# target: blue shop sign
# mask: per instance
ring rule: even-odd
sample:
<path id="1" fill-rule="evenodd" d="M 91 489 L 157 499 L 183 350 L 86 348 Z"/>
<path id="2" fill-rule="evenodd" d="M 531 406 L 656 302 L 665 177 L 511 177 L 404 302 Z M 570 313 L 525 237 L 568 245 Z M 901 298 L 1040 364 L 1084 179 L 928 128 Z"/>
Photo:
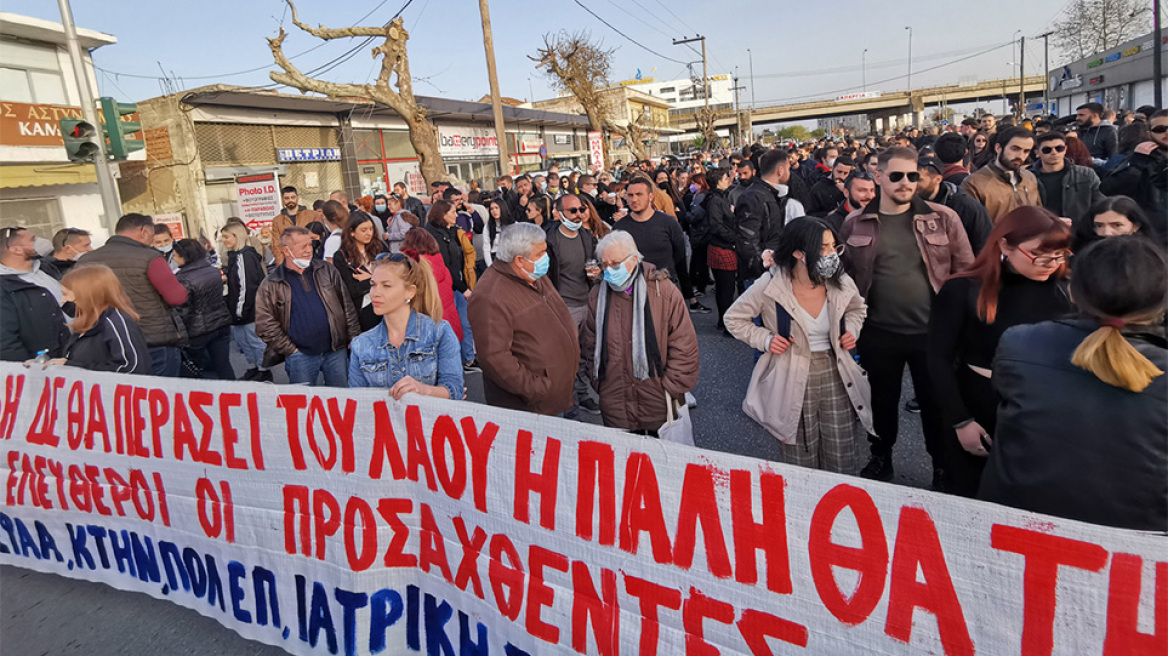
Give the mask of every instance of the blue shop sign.
<path id="1" fill-rule="evenodd" d="M 339 161 L 341 158 L 339 148 L 281 148 L 277 150 L 277 158 L 279 162 L 325 161 Z"/>

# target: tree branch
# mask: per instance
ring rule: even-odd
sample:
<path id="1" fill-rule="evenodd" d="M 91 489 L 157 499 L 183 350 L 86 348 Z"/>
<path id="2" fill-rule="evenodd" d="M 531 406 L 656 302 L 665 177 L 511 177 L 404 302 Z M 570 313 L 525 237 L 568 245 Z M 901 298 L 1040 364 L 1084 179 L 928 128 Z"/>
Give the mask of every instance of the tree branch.
<path id="1" fill-rule="evenodd" d="M 386 33 L 386 27 L 366 27 L 328 28 L 323 25 L 313 28 L 301 22 L 298 17 L 297 9 L 291 0 L 286 1 L 291 10 L 292 23 L 302 30 L 320 39 L 327 40 L 359 36 L 365 37 L 370 36 L 380 36 Z"/>

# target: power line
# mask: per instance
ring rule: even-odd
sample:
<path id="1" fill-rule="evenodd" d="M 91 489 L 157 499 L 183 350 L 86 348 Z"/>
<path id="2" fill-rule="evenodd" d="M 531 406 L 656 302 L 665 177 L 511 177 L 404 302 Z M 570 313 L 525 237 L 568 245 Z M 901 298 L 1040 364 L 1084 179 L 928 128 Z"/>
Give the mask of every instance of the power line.
<path id="1" fill-rule="evenodd" d="M 203 80 L 233 77 L 270 69 L 272 64 L 268 64 L 235 72 L 208 75 L 192 76 L 180 76 L 185 80 Z M 147 79 L 156 80 L 169 79 L 160 76 L 126 73 L 109 70 L 95 65 L 95 69 L 114 76 L 135 79 Z M 322 42 L 308 49 L 294 55 L 289 56 L 290 60 L 295 59 L 319 49 L 327 44 L 328 40 Z M 373 9 L 354 22 L 359 23 L 365 20 L 388 2 L 388 0 L 381 0 Z M 395 14 L 394 19 L 411 4 L 413 0 L 408 0 L 404 6 Z"/>
<path id="2" fill-rule="evenodd" d="M 687 63 L 667 56 L 666 56 L 640 43 L 617 28 L 597 14 L 580 0 L 573 0 L 576 4 L 602 23 L 617 33 L 631 43 L 648 52 L 668 61 L 684 65 Z"/>
<path id="3" fill-rule="evenodd" d="M 846 65 L 819 69 L 803 70 L 795 72 L 756 74 L 755 78 L 768 79 L 784 79 L 827 75 L 859 71 L 864 66 Z M 937 53 L 925 56 L 914 56 L 913 61 L 916 62 L 937 60 L 953 56 L 959 56 L 980 51 L 988 47 L 996 47 L 989 44 L 984 44 L 976 47 Z M 888 60 L 867 63 L 866 68 L 870 70 L 904 65 L 907 61 L 907 57 L 902 59 Z"/>
<path id="4" fill-rule="evenodd" d="M 1013 41 L 1010 41 L 964 57 L 953 60 L 931 67 L 919 70 L 913 70 L 914 74 L 926 73 L 984 55 L 997 50 L 1012 46 Z M 839 89 L 800 96 L 796 96 L 770 100 L 759 101 L 759 103 L 771 103 L 818 98 L 825 96 L 830 96 L 859 89 L 858 85 Z M 868 82 L 868 86 L 877 85 L 900 80 L 906 78 L 907 74 L 872 82 Z"/>

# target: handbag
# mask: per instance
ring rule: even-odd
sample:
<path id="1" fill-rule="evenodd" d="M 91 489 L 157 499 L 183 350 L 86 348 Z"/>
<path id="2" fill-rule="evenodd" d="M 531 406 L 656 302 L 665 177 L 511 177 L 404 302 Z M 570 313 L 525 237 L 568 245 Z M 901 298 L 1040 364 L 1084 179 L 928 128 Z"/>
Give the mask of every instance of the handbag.
<path id="1" fill-rule="evenodd" d="M 666 422 L 658 430 L 658 436 L 661 441 L 682 444 L 689 446 L 695 446 L 693 438 L 693 428 L 688 406 L 684 403 L 680 403 L 680 408 L 674 413 L 675 404 L 671 395 L 666 390 L 665 395 L 667 410 Z"/>

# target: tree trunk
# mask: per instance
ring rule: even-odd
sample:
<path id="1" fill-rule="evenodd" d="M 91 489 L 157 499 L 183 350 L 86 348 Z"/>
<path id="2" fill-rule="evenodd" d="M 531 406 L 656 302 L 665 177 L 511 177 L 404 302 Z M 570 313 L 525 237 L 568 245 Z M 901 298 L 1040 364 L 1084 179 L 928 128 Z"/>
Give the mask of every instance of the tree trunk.
<path id="1" fill-rule="evenodd" d="M 438 132 L 435 126 L 424 118 L 407 120 L 411 143 L 418 157 L 420 171 L 428 186 L 436 182 L 446 181 L 448 177 L 440 151 Z"/>

